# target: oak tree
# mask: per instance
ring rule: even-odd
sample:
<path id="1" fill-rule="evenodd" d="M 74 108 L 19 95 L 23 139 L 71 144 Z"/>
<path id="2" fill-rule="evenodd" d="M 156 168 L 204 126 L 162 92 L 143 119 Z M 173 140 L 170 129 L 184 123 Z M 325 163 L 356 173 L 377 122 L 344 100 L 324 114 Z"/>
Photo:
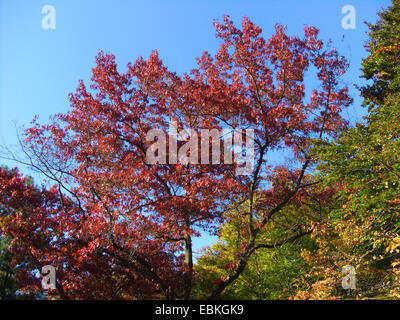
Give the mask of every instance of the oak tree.
<path id="1" fill-rule="evenodd" d="M 99 52 L 89 89 L 81 80 L 75 93 L 69 95 L 71 109 L 68 113 L 55 115 L 50 124 L 40 125 L 35 121 L 27 131 L 23 147 L 31 166 L 56 183 L 50 191 L 52 203 L 34 215 L 37 226 L 16 213 L 12 226 L 21 248 L 40 247 L 40 252 L 31 263 L 39 265 L 50 259 L 59 268 L 57 276 L 64 298 L 145 298 L 190 299 L 193 282 L 193 261 L 192 238 L 206 232 L 217 234 L 226 217 L 226 213 L 246 202 L 240 226 L 242 234 L 229 274 L 214 285 L 204 296 L 211 299 L 217 298 L 245 269 L 249 258 L 257 251 L 274 244 L 263 242 L 259 236 L 275 215 L 289 206 L 298 206 L 309 196 L 307 191 L 317 182 L 306 179 L 307 172 L 313 169 L 315 161 L 310 150 L 313 138 L 334 137 L 346 124 L 340 112 L 351 103 L 347 88 L 339 82 L 348 65 L 335 49 L 319 40 L 317 28 L 306 26 L 301 37 L 288 35 L 284 26 L 276 25 L 275 32 L 268 40 L 261 35 L 262 30 L 245 17 L 239 29 L 226 15 L 221 22 L 215 21 L 216 35 L 222 43 L 214 56 L 206 52 L 197 60 L 198 67 L 182 75 L 169 71 L 155 50 L 146 61 L 140 57 L 123 72 L 118 71 L 114 55 Z M 176 162 L 170 151 L 186 141 L 166 140 L 166 162 L 151 164 L 146 160 L 146 152 L 154 142 L 146 138 L 151 129 L 167 132 L 172 119 L 179 130 L 198 133 L 205 129 L 230 130 L 254 129 L 254 168 L 249 175 L 237 175 L 236 170 L 241 164 L 237 161 L 225 164 L 221 148 L 220 161 L 197 164 L 181 161 Z M 300 226 L 278 241 L 283 243 L 308 233 L 307 226 Z"/>

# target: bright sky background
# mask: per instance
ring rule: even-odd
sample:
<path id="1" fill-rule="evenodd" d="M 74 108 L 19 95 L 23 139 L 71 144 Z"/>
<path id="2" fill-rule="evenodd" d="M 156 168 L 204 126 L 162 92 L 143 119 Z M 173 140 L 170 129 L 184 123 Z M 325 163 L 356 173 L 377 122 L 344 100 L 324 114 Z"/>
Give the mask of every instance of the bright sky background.
<path id="1" fill-rule="evenodd" d="M 274 24 L 279 23 L 287 25 L 289 34 L 301 35 L 305 24 L 319 27 L 322 40 L 332 39 L 334 45 L 350 62 L 350 68 L 342 80 L 349 86 L 355 102 L 343 115 L 353 123 L 361 120 L 366 111 L 360 107 L 361 101 L 353 84 L 359 83 L 361 60 L 367 55 L 363 45 L 367 38 L 365 21 L 376 22 L 376 11 L 391 4 L 390 0 L 266 0 L 262 1 L 210 0 L 185 1 L 169 0 L 162 1 L 94 0 L 0 0 L 0 144 L 16 145 L 15 121 L 18 126 L 28 125 L 35 115 L 39 115 L 39 122 L 46 122 L 51 114 L 68 112 L 69 108 L 68 93 L 73 92 L 81 79 L 88 83 L 98 50 L 114 53 L 120 71 L 125 71 L 128 62 L 134 62 L 140 54 L 146 59 L 153 49 L 157 49 L 166 66 L 171 70 L 181 74 L 196 66 L 196 58 L 206 50 L 214 54 L 219 45 L 219 40 L 215 38 L 213 20 L 222 18 L 223 14 L 228 14 L 239 27 L 244 14 L 262 28 L 264 37 L 268 38 L 274 30 Z M 341 10 L 344 5 L 353 5 L 356 10 L 356 30 L 343 30 L 341 23 L 343 16 Z M 56 30 L 46 30 L 41 27 L 43 5 L 53 5 L 56 10 Z M 208 236 L 194 241 L 195 251 L 212 241 Z M 0 164 L 6 164 L 12 167 L 17 164 L 0 160 Z M 21 172 L 30 173 L 26 168 L 21 167 Z"/>

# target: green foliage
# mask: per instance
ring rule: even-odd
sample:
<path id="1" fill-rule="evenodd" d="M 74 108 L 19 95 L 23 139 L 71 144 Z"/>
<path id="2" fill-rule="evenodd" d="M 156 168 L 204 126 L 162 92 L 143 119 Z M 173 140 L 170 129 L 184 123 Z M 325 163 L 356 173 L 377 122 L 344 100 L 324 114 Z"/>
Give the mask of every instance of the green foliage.
<path id="1" fill-rule="evenodd" d="M 286 299 L 294 295 L 297 290 L 307 287 L 302 278 L 309 268 L 301 254 L 301 252 L 305 247 L 312 251 L 316 249 L 314 241 L 306 235 L 294 241 L 271 248 L 263 248 L 256 251 L 250 258 L 246 268 L 238 279 L 222 293 L 221 299 Z M 193 293 L 193 298 L 202 298 L 212 287 L 216 283 L 228 275 L 234 267 L 235 257 L 238 253 L 243 239 L 247 236 L 241 233 L 243 221 L 241 221 L 240 210 L 230 213 L 226 224 L 222 228 L 220 237 L 216 244 L 204 250 L 204 254 L 199 258 L 195 269 L 197 276 Z M 304 208 L 296 208 L 292 206 L 280 215 L 275 217 L 269 226 L 263 230 L 259 240 L 260 243 L 278 243 L 280 239 L 286 238 L 288 233 L 300 225 L 304 225 L 308 218 Z"/>
<path id="2" fill-rule="evenodd" d="M 320 141 L 319 146 L 314 150 L 322 161 L 318 168 L 325 184 L 338 183 L 342 189 L 337 195 L 337 200 L 344 204 L 329 214 L 330 218 L 323 231 L 313 236 L 318 237 L 320 246 L 319 255 L 332 257 L 331 265 L 337 268 L 345 264 L 355 265 L 358 273 L 359 285 L 357 296 L 361 298 L 382 295 L 389 297 L 399 297 L 399 279 L 398 274 L 400 241 L 399 237 L 400 217 L 400 162 L 399 158 L 400 138 L 400 71 L 398 62 L 400 57 L 400 1 L 394 0 L 393 6 L 379 14 L 380 18 L 376 25 L 370 25 L 370 40 L 367 45 L 370 54 L 363 62 L 363 77 L 374 82 L 364 87 L 361 92 L 370 113 L 365 119 L 367 123 L 349 129 L 333 142 Z M 325 279 L 335 276 L 327 272 L 325 267 Z M 334 230 L 326 237 L 328 228 Z M 331 248 L 329 243 L 335 243 L 335 249 Z M 336 273 L 336 279 L 341 274 Z"/>
<path id="3" fill-rule="evenodd" d="M 13 270 L 10 265 L 12 258 L 12 254 L 8 251 L 9 238 L 0 238 L 0 300 L 9 299 L 14 299 L 16 295 L 16 290 L 17 290 L 14 270 Z"/>
<path id="4" fill-rule="evenodd" d="M 9 299 L 15 298 L 16 286 L 15 274 L 13 268 L 10 266 L 12 258 L 12 254 L 9 252 L 8 247 L 10 241 L 10 237 L 3 236 L 2 237 L 0 233 L 0 300 Z M 0 226 L 1 228 L 2 219 L 7 215 L 7 211 L 5 207 L 0 206 Z M 6 166 L 0 166 L 0 170 L 2 169 L 9 170 Z"/>
<path id="5" fill-rule="evenodd" d="M 381 105 L 385 100 L 387 96 L 397 92 L 400 85 L 400 66 L 398 62 L 400 61 L 400 0 L 393 0 L 393 5 L 378 14 L 380 18 L 376 25 L 368 24 L 370 30 L 369 34 L 370 38 L 366 45 L 369 55 L 363 62 L 362 66 L 363 77 L 368 80 L 372 80 L 372 84 L 366 86 L 361 89 L 362 94 L 365 99 L 365 105 L 372 107 L 376 105 Z"/>

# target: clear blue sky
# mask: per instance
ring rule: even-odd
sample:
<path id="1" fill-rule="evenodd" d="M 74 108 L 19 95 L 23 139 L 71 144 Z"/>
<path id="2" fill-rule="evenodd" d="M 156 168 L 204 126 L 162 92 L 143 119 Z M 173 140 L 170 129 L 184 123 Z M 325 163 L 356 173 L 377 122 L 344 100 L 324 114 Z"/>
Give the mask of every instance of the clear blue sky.
<path id="1" fill-rule="evenodd" d="M 214 53 L 220 44 L 214 36 L 213 19 L 221 19 L 223 14 L 228 14 L 239 26 L 245 14 L 262 29 L 266 38 L 272 33 L 275 23 L 286 24 L 290 34 L 300 34 L 305 24 L 319 27 L 322 40 L 331 39 L 340 52 L 350 60 L 350 68 L 343 79 L 350 87 L 355 103 L 344 115 L 352 122 L 361 120 L 366 111 L 360 108 L 360 99 L 352 84 L 359 83 L 361 60 L 366 54 L 363 44 L 367 39 L 365 21 L 375 22 L 378 10 L 391 4 L 390 0 L 266 0 L 262 1 L 210 0 L 185 1 L 169 0 L 162 1 L 94 0 L 0 0 L 0 141 L 10 145 L 16 144 L 14 121 L 19 125 L 26 125 L 38 114 L 40 122 L 45 122 L 51 114 L 65 112 L 69 109 L 68 93 L 74 91 L 80 78 L 88 83 L 98 49 L 115 54 L 120 71 L 124 71 L 128 62 L 134 62 L 139 55 L 146 58 L 153 49 L 157 49 L 161 58 L 171 71 L 182 73 L 195 67 L 195 58 L 201 55 L 204 50 Z M 342 16 L 341 10 L 344 5 L 353 5 L 356 10 L 356 30 L 344 30 L 341 24 Z M 53 5 L 56 10 L 56 30 L 46 30 L 41 27 L 43 5 Z M 211 239 L 204 238 L 195 242 L 196 249 Z M 0 164 L 16 165 L 5 160 Z M 30 172 L 21 167 L 23 172 Z"/>

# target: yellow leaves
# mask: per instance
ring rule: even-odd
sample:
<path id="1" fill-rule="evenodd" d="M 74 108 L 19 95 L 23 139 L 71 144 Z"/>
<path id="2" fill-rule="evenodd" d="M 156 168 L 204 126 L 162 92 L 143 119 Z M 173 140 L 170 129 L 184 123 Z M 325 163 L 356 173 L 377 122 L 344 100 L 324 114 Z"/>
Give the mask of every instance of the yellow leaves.
<path id="1" fill-rule="evenodd" d="M 396 236 L 398 237 L 393 238 L 390 244 L 387 246 L 386 251 L 386 252 L 395 253 L 399 253 L 400 251 L 400 236 Z"/>
<path id="2" fill-rule="evenodd" d="M 334 292 L 337 285 L 337 280 L 333 278 L 329 278 L 327 279 L 318 281 L 311 285 L 312 288 L 311 291 L 299 291 L 293 300 L 338 300 L 341 298 L 335 295 Z"/>
<path id="3" fill-rule="evenodd" d="M 395 45 L 391 45 L 379 47 L 376 51 L 377 53 L 384 52 L 389 52 L 394 51 L 398 49 L 400 49 L 400 45 L 396 44 Z"/>
<path id="4" fill-rule="evenodd" d="M 398 198 L 397 198 L 389 202 L 389 204 L 396 204 L 400 203 L 400 197 Z"/>
<path id="5" fill-rule="evenodd" d="M 379 73 L 376 77 L 379 79 L 383 78 L 383 76 L 389 74 L 383 71 Z"/>
<path id="6" fill-rule="evenodd" d="M 389 183 L 387 180 L 385 183 L 385 188 L 388 189 L 389 189 Z"/>

